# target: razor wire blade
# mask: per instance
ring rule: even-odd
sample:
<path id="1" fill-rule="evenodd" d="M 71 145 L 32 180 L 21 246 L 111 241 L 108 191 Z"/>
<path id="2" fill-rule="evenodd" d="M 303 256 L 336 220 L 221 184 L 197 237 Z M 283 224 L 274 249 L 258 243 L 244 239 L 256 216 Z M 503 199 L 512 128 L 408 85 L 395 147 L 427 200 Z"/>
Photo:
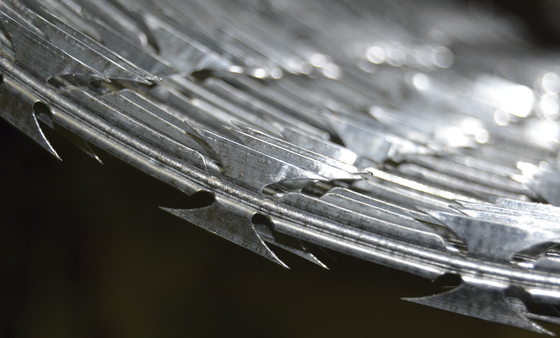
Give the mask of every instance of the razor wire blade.
<path id="1" fill-rule="evenodd" d="M 52 128 L 99 161 L 90 143 L 199 201 L 192 209 L 162 209 L 285 266 L 268 245 L 276 246 L 326 268 L 318 257 L 324 248 L 435 280 L 447 274 L 461 276 L 461 285 L 444 293 L 409 301 L 542 333 L 550 333 L 530 319 L 560 323 L 560 255 L 558 150 L 560 105 L 560 68 L 555 60 L 557 54 L 535 50 L 509 20 L 465 10 L 459 2 L 427 1 L 421 7 L 413 1 L 276 1 L 238 0 L 234 1 L 26 0 L 0 1 L 0 116 L 58 158 L 41 129 Z"/>

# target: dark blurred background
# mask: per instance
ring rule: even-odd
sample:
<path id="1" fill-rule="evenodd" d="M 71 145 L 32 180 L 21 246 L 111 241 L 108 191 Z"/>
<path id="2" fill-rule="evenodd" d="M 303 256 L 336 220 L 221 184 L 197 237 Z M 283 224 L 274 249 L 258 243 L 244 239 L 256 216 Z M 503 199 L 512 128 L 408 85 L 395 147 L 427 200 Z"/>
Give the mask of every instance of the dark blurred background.
<path id="1" fill-rule="evenodd" d="M 560 2 L 555 0 L 535 0 L 531 1 L 515 0 L 464 0 L 469 5 L 491 7 L 498 14 L 512 15 L 520 19 L 524 26 L 523 28 L 529 33 L 530 37 L 535 44 L 545 48 L 554 48 L 560 46 L 560 20 L 558 20 L 560 13 Z"/>
<path id="2" fill-rule="evenodd" d="M 339 254 L 327 271 L 280 250 L 275 250 L 292 269 L 286 270 L 256 255 L 160 211 L 157 206 L 182 207 L 188 203 L 183 195 L 141 173 L 102 151 L 98 152 L 104 163 L 100 165 L 56 135 L 49 132 L 49 137 L 65 161 L 59 162 L 0 119 L 0 337 L 207 337 L 230 336 L 259 337 L 389 337 L 425 336 L 438 337 L 537 337 L 532 333 L 399 301 L 401 297 L 423 296 L 441 291 L 441 286 L 426 280 Z M 500 1 L 495 2 L 495 11 L 508 10 L 521 18 L 538 48 L 553 48 L 559 44 L 558 7 L 554 1 Z M 545 324 L 548 329 L 560 333 L 560 328 Z"/>

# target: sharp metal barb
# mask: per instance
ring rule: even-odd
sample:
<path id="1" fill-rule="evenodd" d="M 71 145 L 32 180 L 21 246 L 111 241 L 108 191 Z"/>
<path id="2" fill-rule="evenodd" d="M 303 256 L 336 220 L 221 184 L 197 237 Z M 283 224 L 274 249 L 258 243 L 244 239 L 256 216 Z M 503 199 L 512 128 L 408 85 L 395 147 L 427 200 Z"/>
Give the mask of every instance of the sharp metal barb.
<path id="1" fill-rule="evenodd" d="M 244 144 L 250 148 L 266 154 L 314 173 L 328 180 L 359 180 L 363 177 L 343 169 L 331 161 L 325 160 L 319 160 L 314 156 L 308 152 L 296 152 L 292 149 L 288 149 L 286 144 L 281 144 L 277 139 L 269 138 L 266 140 L 262 140 L 249 130 L 243 130 L 231 129 L 234 135 Z"/>
<path id="2" fill-rule="evenodd" d="M 560 235 L 556 229 L 536 227 L 522 223 L 518 223 L 489 221 L 440 211 L 428 210 L 422 210 L 449 228 L 467 245 L 471 256 L 493 261 L 510 262 L 514 254 L 524 249 L 537 244 L 547 242 L 554 242 L 560 240 Z M 487 236 L 490 232 L 494 236 Z"/>
<path id="3" fill-rule="evenodd" d="M 143 49 L 130 41 L 113 28 L 96 18 L 92 20 L 92 22 L 106 47 L 119 54 L 138 67 L 160 76 L 167 76 L 179 73 L 170 62 L 162 58 L 158 55 L 149 50 Z"/>
<path id="4" fill-rule="evenodd" d="M 177 209 L 161 208 L 174 215 L 190 222 L 206 230 L 252 251 L 286 268 L 288 268 L 265 244 L 256 231 L 251 221 L 255 212 L 247 208 L 242 208 L 227 199 L 217 195 L 214 202 L 211 206 L 194 209 Z"/>
<path id="5" fill-rule="evenodd" d="M 300 189 L 313 182 L 322 181 L 327 179 L 314 173 L 273 157 L 257 151 L 205 129 L 199 128 L 192 128 L 197 130 L 202 139 L 218 154 L 220 162 L 224 167 L 226 175 L 238 181 L 241 186 L 261 192 L 268 186 L 273 184 L 282 183 L 287 187 L 294 189 Z"/>
<path id="6" fill-rule="evenodd" d="M 162 209 L 285 266 L 265 243 L 271 244 L 327 269 L 319 253 L 328 249 L 430 279 L 449 274 L 461 276 L 463 284 L 450 292 L 412 301 L 464 314 L 543 333 L 549 333 L 526 318 L 560 323 L 554 307 L 560 305 L 560 210 L 559 111 L 560 75 L 556 52 L 536 49 L 514 27 L 513 22 L 496 12 L 489 16 L 475 3 L 428 1 L 420 6 L 413 0 L 392 1 L 280 0 L 254 1 L 186 0 L 0 0 L 0 116 L 58 158 L 42 131 L 48 126 L 98 160 L 90 144 L 185 193 L 214 197 L 212 203 L 193 204 L 190 209 Z"/>
<path id="7" fill-rule="evenodd" d="M 106 76 L 83 62 L 71 56 L 66 52 L 60 49 L 18 22 L 11 17 L 5 12 L 0 11 L 0 20 L 10 36 L 15 50 L 16 58 L 16 63 L 20 65 L 46 83 L 50 79 L 55 76 L 64 75 L 85 75 L 90 76 L 94 79 L 110 80 Z M 38 60 L 35 56 L 38 50 L 41 56 Z M 36 48 L 38 44 L 41 48 Z"/>
<path id="8" fill-rule="evenodd" d="M 2 108 L 2 118 L 21 131 L 58 159 L 62 160 L 49 142 L 45 136 L 39 124 L 36 113 L 33 108 L 34 104 L 40 100 L 32 96 L 22 85 L 7 77 L 3 77 L 0 89 L 0 104 Z M 27 91 L 27 96 L 26 94 L 23 90 Z"/>
<path id="9" fill-rule="evenodd" d="M 498 288 L 482 284 L 475 284 L 464 281 L 461 285 L 454 289 L 438 295 L 420 298 L 404 298 L 404 300 L 444 310 L 478 318 L 503 324 L 509 325 L 544 334 L 554 335 L 553 333 L 530 321 L 524 315 L 518 308 L 511 305 L 506 299 L 503 288 Z"/>
<path id="10" fill-rule="evenodd" d="M 63 22 L 51 13 L 45 12 L 47 19 L 29 10 L 29 14 L 33 17 L 33 23 L 46 35 L 50 42 L 59 48 L 63 49 L 77 59 L 87 64 L 109 78 L 136 81 L 149 85 L 154 81 L 161 81 L 161 79 L 135 66 L 128 61 L 91 38 Z"/>
<path id="11" fill-rule="evenodd" d="M 148 13 L 143 13 L 146 24 L 158 42 L 159 46 L 160 55 L 164 58 L 172 62 L 175 67 L 184 73 L 184 75 L 188 75 L 194 72 L 208 69 L 218 71 L 229 70 L 232 65 L 228 61 L 202 45 L 168 25 L 155 16 Z"/>
<path id="12" fill-rule="evenodd" d="M 366 215 L 317 199 L 300 194 L 294 193 L 287 193 L 281 199 L 282 202 L 292 206 L 296 206 L 314 214 L 321 214 L 328 218 L 361 230 L 383 235 L 400 240 L 404 240 L 413 237 L 427 247 L 443 250 L 445 246 L 443 239 L 429 228 L 419 223 L 410 224 L 398 223 L 393 223 Z"/>

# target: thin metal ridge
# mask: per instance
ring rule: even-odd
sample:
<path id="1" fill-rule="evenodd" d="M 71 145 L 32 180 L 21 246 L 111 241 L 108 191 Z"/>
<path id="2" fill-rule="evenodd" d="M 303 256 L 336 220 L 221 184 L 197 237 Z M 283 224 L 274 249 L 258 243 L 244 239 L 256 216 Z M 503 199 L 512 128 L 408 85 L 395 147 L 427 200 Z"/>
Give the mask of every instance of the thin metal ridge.
<path id="1" fill-rule="evenodd" d="M 90 143 L 189 195 L 210 197 L 205 206 L 188 209 L 162 209 L 284 266 L 268 244 L 277 246 L 326 268 L 305 242 L 433 280 L 450 273 L 461 277 L 462 284 L 450 292 L 409 301 L 538 332 L 552 334 L 528 318 L 558 323 L 560 317 L 529 312 L 527 304 L 534 302 L 551 307 L 560 306 L 560 262 L 557 257 L 559 208 L 529 201 L 556 201 L 543 184 L 557 181 L 556 143 L 532 139 L 533 128 L 556 120 L 509 105 L 498 96 L 505 91 L 522 99 L 530 96 L 526 86 L 493 78 L 474 83 L 449 69 L 449 51 L 445 46 L 400 46 L 419 50 L 409 66 L 385 43 L 368 48 L 366 57 L 371 67 L 380 67 L 379 75 L 409 92 L 406 100 L 397 93 L 387 103 L 380 93 L 377 75 L 326 43 L 325 36 L 342 39 L 354 29 L 358 37 L 368 36 L 370 28 L 352 21 L 335 2 L 328 2 L 340 11 L 341 33 L 327 27 L 317 1 L 276 8 L 267 21 L 248 9 L 252 4 L 228 4 L 211 1 L 183 3 L 201 16 L 210 15 L 216 23 L 192 22 L 179 11 L 168 17 L 165 11 L 175 3 L 156 5 L 148 1 L 99 0 L 89 5 L 91 13 L 78 13 L 64 2 L 47 1 L 42 5 L 13 0 L 1 2 L 0 75 L 0 116 L 58 157 L 41 130 L 46 127 L 64 131 L 91 153 Z M 135 47 L 129 50 L 147 55 L 145 59 L 167 65 L 154 75 L 133 62 L 141 56 L 129 59 L 105 45 L 101 25 L 112 31 L 124 30 L 122 38 Z M 287 48 L 293 32 L 287 31 L 272 38 L 280 23 L 302 21 L 307 12 L 308 28 L 320 47 L 302 46 Z M 440 79 L 468 87 L 460 114 L 444 112 L 445 104 L 458 100 L 458 86 L 430 92 Z M 262 30 L 255 34 L 240 21 L 225 17 L 228 12 L 260 22 Z M 498 125 L 507 119 L 513 131 L 524 131 L 523 141 L 511 139 Z M 544 91 L 553 92 L 560 84 L 539 74 Z M 400 100 L 404 103 L 389 119 L 380 111 Z M 385 22 L 392 43 L 407 40 Z M 435 108 L 426 116 L 410 110 L 415 104 Z M 227 56 L 243 55 L 256 61 L 237 64 Z M 112 11 L 124 17 L 121 23 L 105 16 Z M 428 50 L 432 59 L 422 63 L 421 48 Z M 395 123 L 408 115 L 413 125 Z M 491 122 L 484 114 L 494 108 Z M 182 23 L 193 29 L 179 32 Z M 356 0 L 356 8 L 370 8 Z M 232 30 L 226 32 L 217 22 L 223 23 Z M 162 21 L 163 16 L 173 20 L 169 24 Z M 317 52 L 322 47 L 331 54 Z"/>

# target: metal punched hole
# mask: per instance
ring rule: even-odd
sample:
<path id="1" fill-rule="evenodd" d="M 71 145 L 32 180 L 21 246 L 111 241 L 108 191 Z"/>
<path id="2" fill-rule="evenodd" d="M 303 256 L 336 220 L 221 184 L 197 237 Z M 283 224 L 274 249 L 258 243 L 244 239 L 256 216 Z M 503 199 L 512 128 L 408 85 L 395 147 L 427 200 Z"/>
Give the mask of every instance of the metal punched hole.
<path id="1" fill-rule="evenodd" d="M 435 285 L 441 288 L 446 289 L 452 289 L 461 285 L 462 281 L 462 280 L 461 276 L 455 273 L 445 273 L 445 274 L 439 277 L 435 280 L 434 281 Z"/>
<path id="2" fill-rule="evenodd" d="M 215 201 L 215 196 L 213 193 L 206 191 L 199 191 L 194 194 L 188 197 L 188 209 L 195 209 L 199 208 L 208 207 L 212 205 Z"/>
<path id="3" fill-rule="evenodd" d="M 274 225 L 272 221 L 269 217 L 262 214 L 257 213 L 255 213 L 251 220 L 254 225 L 264 225 L 272 229 L 274 228 Z"/>
<path id="4" fill-rule="evenodd" d="M 251 221 L 254 227 L 260 234 L 264 239 L 268 238 L 270 240 L 275 241 L 278 234 L 274 230 L 274 224 L 271 219 L 267 216 L 263 215 L 264 214 L 255 213 L 252 218 Z"/>
<path id="5" fill-rule="evenodd" d="M 52 111 L 50 107 L 46 104 L 42 102 L 38 101 L 33 106 L 33 110 L 34 112 L 37 116 L 44 115 L 50 118 L 52 118 Z"/>

